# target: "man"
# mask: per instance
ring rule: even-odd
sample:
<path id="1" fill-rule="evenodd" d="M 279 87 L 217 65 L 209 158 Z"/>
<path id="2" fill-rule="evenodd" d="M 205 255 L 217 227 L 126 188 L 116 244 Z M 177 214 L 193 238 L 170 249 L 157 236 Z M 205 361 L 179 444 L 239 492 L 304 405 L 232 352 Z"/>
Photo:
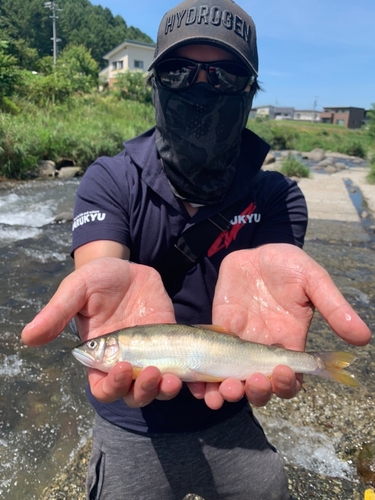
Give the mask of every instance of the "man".
<path id="1" fill-rule="evenodd" d="M 357 346 L 367 343 L 371 333 L 347 303 L 324 270 L 301 251 L 308 218 L 302 193 L 294 182 L 273 171 L 257 177 L 269 146 L 245 128 L 257 86 L 258 62 L 255 28 L 251 18 L 231 0 L 186 0 L 167 13 L 160 24 L 151 80 L 157 127 L 126 143 L 123 151 L 114 158 L 99 158 L 87 171 L 77 192 L 75 218 L 86 223 L 73 225 L 73 248 L 76 271 L 64 281 L 49 305 L 24 329 L 23 340 L 31 346 L 46 342 L 58 334 L 75 314 L 80 337 L 86 339 L 133 324 L 170 322 L 218 324 L 248 340 L 282 344 L 290 349 L 303 350 L 315 304 L 338 335 Z M 176 376 L 161 373 L 154 367 L 147 367 L 133 383 L 130 364 L 118 363 L 108 375 L 89 368 L 89 399 L 96 411 L 92 454 L 88 475 L 88 499 L 181 499 L 188 493 L 196 493 L 207 500 L 223 498 L 244 499 L 289 499 L 286 477 L 279 458 L 247 404 L 264 405 L 274 393 L 281 397 L 294 397 L 302 382 L 285 366 L 276 367 L 271 379 L 255 373 L 246 383 L 230 378 L 221 383 L 182 383 Z M 171 248 L 202 222 L 224 218 L 230 213 L 230 219 L 191 267 L 170 271 L 168 264 L 179 261 Z"/>

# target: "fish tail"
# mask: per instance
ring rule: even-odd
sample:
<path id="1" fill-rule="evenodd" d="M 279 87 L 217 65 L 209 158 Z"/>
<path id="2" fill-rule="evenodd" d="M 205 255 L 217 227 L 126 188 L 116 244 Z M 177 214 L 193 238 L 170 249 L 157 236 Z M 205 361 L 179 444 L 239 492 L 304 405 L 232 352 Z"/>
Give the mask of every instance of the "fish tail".
<path id="1" fill-rule="evenodd" d="M 315 355 L 322 366 L 318 370 L 316 374 L 324 377 L 333 379 L 346 385 L 356 387 L 360 386 L 359 382 L 356 380 L 355 376 L 345 371 L 345 368 L 349 366 L 356 358 L 355 354 L 339 351 L 341 352 L 324 352 L 316 353 Z"/>

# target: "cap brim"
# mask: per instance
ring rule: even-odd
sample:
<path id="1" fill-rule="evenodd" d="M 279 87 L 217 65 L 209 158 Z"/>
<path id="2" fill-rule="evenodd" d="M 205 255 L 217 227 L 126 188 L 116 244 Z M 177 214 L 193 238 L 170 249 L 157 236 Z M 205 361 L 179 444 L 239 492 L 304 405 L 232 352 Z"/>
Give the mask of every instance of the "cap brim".
<path id="1" fill-rule="evenodd" d="M 176 42 L 163 51 L 161 51 L 151 64 L 147 70 L 150 71 L 164 58 L 171 52 L 185 45 L 200 44 L 215 46 L 226 50 L 240 59 L 250 70 L 257 78 L 258 73 L 250 62 L 250 61 L 243 57 L 234 46 L 221 40 L 213 40 L 212 37 L 208 38 L 200 36 L 186 37 L 183 41 Z"/>

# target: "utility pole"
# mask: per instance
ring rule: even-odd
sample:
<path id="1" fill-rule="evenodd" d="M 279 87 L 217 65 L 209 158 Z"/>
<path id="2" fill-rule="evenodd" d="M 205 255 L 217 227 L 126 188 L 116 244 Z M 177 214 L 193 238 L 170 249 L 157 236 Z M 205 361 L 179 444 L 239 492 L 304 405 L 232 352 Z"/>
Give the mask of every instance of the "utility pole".
<path id="1" fill-rule="evenodd" d="M 58 19 L 59 18 L 55 15 L 57 11 L 61 11 L 61 9 L 58 9 L 58 5 L 53 1 L 49 1 L 44 3 L 44 7 L 52 10 L 52 16 L 49 17 L 52 19 L 53 25 L 53 37 L 50 39 L 53 40 L 53 56 L 54 66 L 56 66 L 57 52 L 57 43 L 61 41 L 61 39 L 58 39 L 56 35 L 56 19 Z"/>
<path id="2" fill-rule="evenodd" d="M 317 118 L 316 112 L 317 102 L 318 96 L 315 96 L 313 106 L 313 110 L 314 112 L 312 122 L 316 121 L 316 116 Z"/>

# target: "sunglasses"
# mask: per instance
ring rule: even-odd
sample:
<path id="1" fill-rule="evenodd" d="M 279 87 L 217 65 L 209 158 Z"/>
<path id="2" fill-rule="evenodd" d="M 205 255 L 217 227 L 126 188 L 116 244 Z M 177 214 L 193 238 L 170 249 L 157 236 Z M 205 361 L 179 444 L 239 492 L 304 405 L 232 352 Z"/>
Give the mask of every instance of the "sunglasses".
<path id="1" fill-rule="evenodd" d="M 175 58 L 162 61 L 153 69 L 153 74 L 158 82 L 164 87 L 177 91 L 189 88 L 194 82 L 201 68 L 206 71 L 209 83 L 220 93 L 225 94 L 238 94 L 245 90 L 246 87 L 254 82 L 256 77 L 243 65 L 232 61 L 198 62 L 189 59 L 181 58 Z"/>

